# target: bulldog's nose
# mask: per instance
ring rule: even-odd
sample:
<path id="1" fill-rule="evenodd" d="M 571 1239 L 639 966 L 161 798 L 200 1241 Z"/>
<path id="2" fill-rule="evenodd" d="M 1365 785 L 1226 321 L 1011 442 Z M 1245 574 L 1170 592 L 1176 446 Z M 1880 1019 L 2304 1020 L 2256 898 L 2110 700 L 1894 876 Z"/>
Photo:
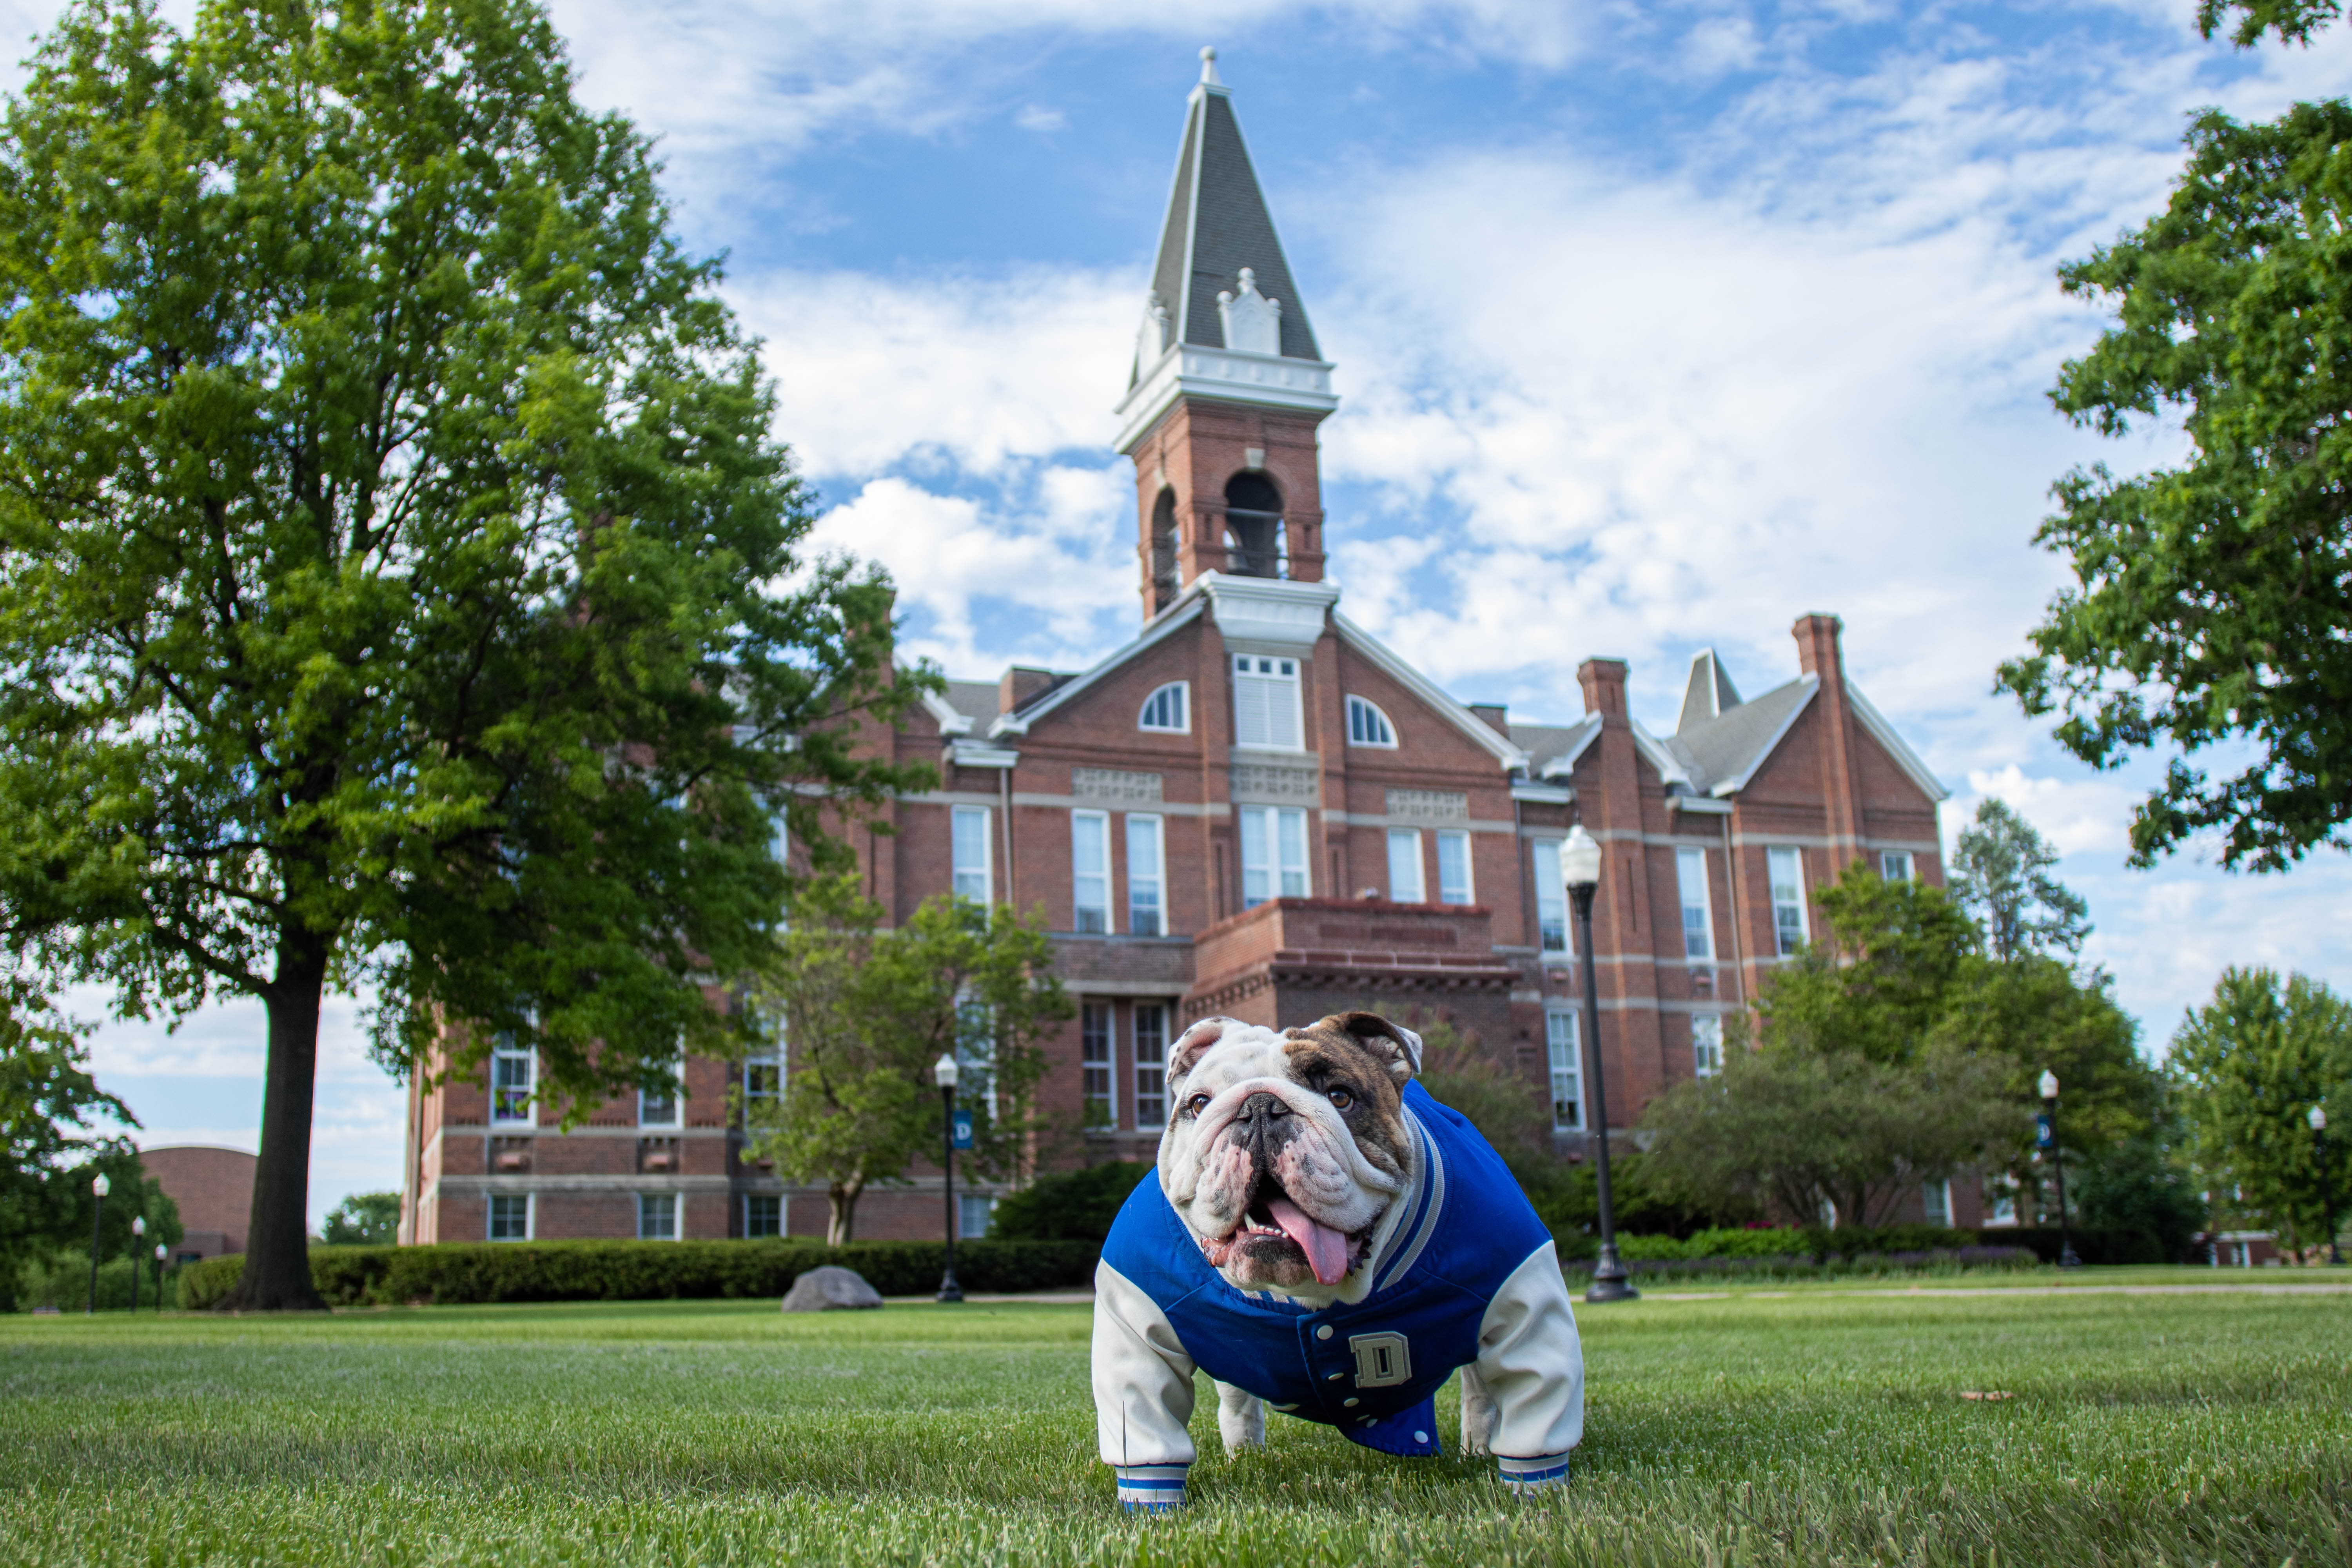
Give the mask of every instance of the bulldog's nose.
<path id="1" fill-rule="evenodd" d="M 1261 1091 L 1247 1097 L 1237 1113 L 1237 1120 L 1247 1121 L 1276 1120 L 1291 1114 L 1291 1109 L 1280 1097 L 1269 1092 Z"/>

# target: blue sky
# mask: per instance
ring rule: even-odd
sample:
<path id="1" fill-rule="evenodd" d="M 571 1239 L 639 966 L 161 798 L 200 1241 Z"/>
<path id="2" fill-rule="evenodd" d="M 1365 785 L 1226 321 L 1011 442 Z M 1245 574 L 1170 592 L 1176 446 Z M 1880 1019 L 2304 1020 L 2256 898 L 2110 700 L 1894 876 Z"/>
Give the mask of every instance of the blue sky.
<path id="1" fill-rule="evenodd" d="M 913 648 L 971 678 L 1018 662 L 1082 668 L 1135 625 L 1132 487 L 1108 445 L 1199 46 L 1213 42 L 1344 404 L 1324 430 L 1328 531 L 1347 609 L 1463 696 L 1544 720 L 1575 713 L 1574 664 L 1595 653 L 1630 658 L 1636 715 L 1667 729 L 1689 653 L 1714 645 L 1750 696 L 1796 673 L 1789 624 L 1807 610 L 1843 616 L 1850 671 L 1954 790 L 1947 833 L 1988 793 L 2012 801 L 2057 841 L 2099 927 L 2092 946 L 2157 1048 L 2226 963 L 2266 962 L 2352 983 L 2340 922 L 2352 870 L 2332 852 L 2284 878 L 2231 877 L 2194 852 L 2146 874 L 2123 868 L 2124 822 L 2143 774 L 2092 775 L 1989 687 L 2063 575 L 2030 544 L 2053 477 L 2093 458 L 2126 469 L 2168 459 L 2168 431 L 2104 443 L 2063 425 L 2043 397 L 2060 362 L 2096 335 L 2096 312 L 2057 293 L 2052 270 L 2158 209 L 2189 110 L 2211 103 L 2247 116 L 2344 90 L 2348 46 L 2242 54 L 2195 38 L 2189 2 L 2047 5 L 1439 3 L 1106 5 L 1067 0 L 897 0 L 877 5 L 559 2 L 586 100 L 625 111 L 660 141 L 688 242 L 730 255 L 729 297 L 766 342 L 783 399 L 778 424 L 824 500 L 824 542 L 884 562 L 899 580 Z M 254 1144 L 262 1035 L 257 1009 L 224 1005 L 184 1027 L 107 1026 L 96 1059 L 160 1141 Z M 398 1181 L 401 1093 L 360 1055 L 352 1005 L 329 1010 L 312 1208 Z M 0 22 L 29 37 L 54 9 L 0 2 Z"/>

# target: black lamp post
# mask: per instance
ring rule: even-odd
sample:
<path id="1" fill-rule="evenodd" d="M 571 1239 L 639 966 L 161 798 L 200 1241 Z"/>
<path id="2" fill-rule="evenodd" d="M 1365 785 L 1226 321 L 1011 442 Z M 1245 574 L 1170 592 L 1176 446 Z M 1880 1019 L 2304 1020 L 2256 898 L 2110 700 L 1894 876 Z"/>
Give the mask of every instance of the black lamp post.
<path id="1" fill-rule="evenodd" d="M 1617 1250 L 1611 1183 L 1608 1115 L 1599 1035 L 1599 1017 L 1591 911 L 1603 860 L 1601 847 L 1580 824 L 1574 827 L 1559 852 L 1563 879 L 1577 916 L 1582 981 L 1581 1028 L 1591 1077 L 1595 1139 L 1600 1253 L 1585 1300 L 1596 1303 L 1637 1298 Z"/>
<path id="2" fill-rule="evenodd" d="M 155 1298 L 156 1301 L 155 1310 L 159 1316 L 163 1309 L 161 1295 L 161 1273 L 167 1253 L 166 1245 L 159 1242 L 153 1248 Z"/>
<path id="3" fill-rule="evenodd" d="M 134 1218 L 131 1227 L 133 1241 L 131 1255 L 131 1294 L 130 1310 L 135 1315 L 137 1308 L 137 1287 L 136 1266 L 139 1259 L 140 1243 L 145 1233 L 146 1228 L 143 1215 Z"/>
<path id="4" fill-rule="evenodd" d="M 2063 1247 L 2057 1265 L 2063 1268 L 2080 1268 L 2081 1260 L 2071 1245 L 2071 1234 L 2065 1189 L 2062 1146 L 2058 1139 L 2056 1124 L 2059 1082 L 2053 1071 L 2044 1069 L 2038 1085 L 2044 1106 L 2047 1143 L 2055 1169 Z"/>
<path id="5" fill-rule="evenodd" d="M 2322 1186 L 2322 1199 L 2325 1209 L 2330 1266 L 2340 1266 L 2344 1262 L 2337 1240 L 2336 1205 L 2333 1182 L 2326 1163 L 2326 1145 L 2325 1134 L 2327 1122 L 2326 1112 L 2320 1105 L 2315 1104 L 2307 1111 L 2307 1121 L 2315 1135 L 2316 1158 Z"/>
<path id="6" fill-rule="evenodd" d="M 960 1302 L 964 1299 L 954 1272 L 954 1249 L 958 1226 L 952 1172 L 952 1159 L 955 1141 L 954 1101 L 960 1069 L 951 1053 L 944 1053 L 934 1065 L 934 1081 L 942 1091 L 944 1117 L 943 1182 L 945 1217 L 945 1271 L 936 1300 L 941 1302 Z"/>
<path id="7" fill-rule="evenodd" d="M 86 1313 L 94 1315 L 100 1249 L 100 1239 L 103 1204 L 110 1189 L 108 1178 L 102 1173 L 93 1176 L 91 1189 L 94 1195 L 93 1216 L 93 1230 L 89 1299 Z"/>

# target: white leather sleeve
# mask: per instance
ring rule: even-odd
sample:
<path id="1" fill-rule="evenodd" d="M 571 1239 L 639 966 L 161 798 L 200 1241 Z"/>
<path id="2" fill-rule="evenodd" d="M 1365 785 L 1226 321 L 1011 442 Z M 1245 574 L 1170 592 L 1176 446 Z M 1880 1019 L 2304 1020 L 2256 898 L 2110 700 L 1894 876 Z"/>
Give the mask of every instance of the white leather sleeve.
<path id="1" fill-rule="evenodd" d="M 1188 1428 L 1195 1403 L 1194 1366 L 1165 1315 L 1146 1293 L 1106 1263 L 1097 1263 L 1091 1353 L 1092 1387 L 1097 1413 L 1099 1453 L 1103 1462 L 1118 1467 L 1189 1464 L 1197 1457 Z"/>
<path id="2" fill-rule="evenodd" d="M 1475 1365 L 1480 1383 L 1497 1408 L 1490 1450 L 1499 1458 L 1523 1459 L 1564 1455 L 1580 1440 L 1583 1426 L 1583 1370 L 1580 1342 L 1570 1298 L 1552 1242 L 1548 1242 L 1527 1258 L 1493 1297 L 1482 1321 Z"/>

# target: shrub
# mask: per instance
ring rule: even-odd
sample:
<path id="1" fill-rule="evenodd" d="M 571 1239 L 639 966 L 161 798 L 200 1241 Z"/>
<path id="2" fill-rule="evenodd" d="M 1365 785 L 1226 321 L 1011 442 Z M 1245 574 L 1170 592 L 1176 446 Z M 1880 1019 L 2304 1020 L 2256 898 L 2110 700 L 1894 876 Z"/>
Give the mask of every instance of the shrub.
<path id="1" fill-rule="evenodd" d="M 2180 1257 L 2168 1255 L 2158 1235 L 2151 1230 L 2085 1228 L 2077 1226 L 2067 1232 L 2079 1259 L 2085 1264 L 2110 1265 L 2158 1264 L 2185 1260 Z M 2058 1226 L 2039 1227 L 1997 1227 L 1978 1233 L 1985 1244 L 2029 1247 L 2045 1263 L 2056 1263 L 2062 1252 L 2062 1234 Z"/>
<path id="2" fill-rule="evenodd" d="M 1001 1198 L 995 1206 L 989 1237 L 1005 1240 L 1085 1241 L 1099 1245 L 1106 1239 L 1118 1211 L 1139 1183 L 1150 1176 L 1156 1167 L 1142 1162 L 1112 1162 L 1082 1169 L 1040 1176 L 1026 1188 Z"/>
<path id="3" fill-rule="evenodd" d="M 81 1311 L 91 1299 L 89 1255 L 67 1251 L 47 1255 L 26 1261 L 19 1273 L 16 1293 L 16 1309 L 28 1311 L 38 1307 L 53 1307 L 62 1311 Z M 119 1258 L 101 1264 L 97 1279 L 97 1305 L 100 1310 L 127 1310 L 131 1304 L 131 1260 Z M 142 1262 L 138 1268 L 137 1296 L 140 1310 L 151 1310 L 156 1303 L 154 1270 L 152 1262 Z M 165 1268 L 162 1287 L 168 1300 L 174 1290 L 177 1269 Z"/>
<path id="4" fill-rule="evenodd" d="M 331 1305 L 472 1304 L 497 1302 L 781 1297 L 802 1273 L 828 1263 L 853 1268 L 886 1295 L 927 1294 L 937 1288 L 944 1268 L 944 1247 L 939 1243 L 866 1242 L 834 1247 L 812 1240 L 784 1239 L 757 1241 L 458 1243 L 407 1247 L 312 1247 L 309 1255 L 314 1285 Z M 1099 1247 L 1082 1241 L 982 1241 L 961 1243 L 956 1250 L 958 1279 L 968 1291 L 1019 1291 L 1089 1284 Z M 182 1274 L 181 1306 L 208 1310 L 226 1298 L 242 1274 L 242 1258 L 231 1256 L 192 1266 Z"/>

